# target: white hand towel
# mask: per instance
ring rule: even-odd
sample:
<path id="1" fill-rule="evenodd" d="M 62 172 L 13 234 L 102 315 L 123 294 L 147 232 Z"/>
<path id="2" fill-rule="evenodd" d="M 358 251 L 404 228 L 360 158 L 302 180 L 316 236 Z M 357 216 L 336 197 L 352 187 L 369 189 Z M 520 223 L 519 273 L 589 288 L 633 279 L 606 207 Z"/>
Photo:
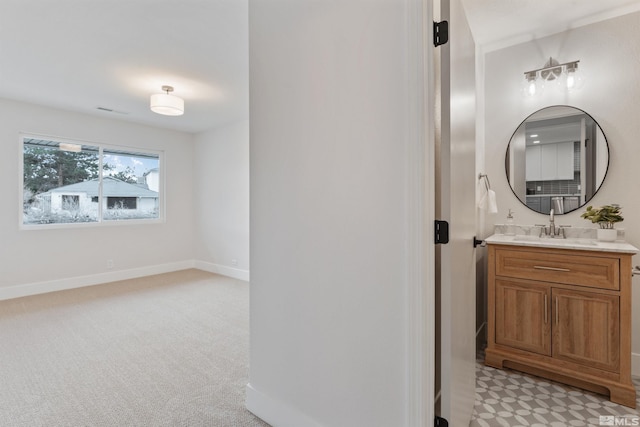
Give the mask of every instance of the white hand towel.
<path id="1" fill-rule="evenodd" d="M 479 179 L 477 185 L 477 189 L 476 193 L 477 199 L 477 204 L 478 208 L 482 210 L 486 210 L 488 206 L 488 194 L 487 196 L 488 190 L 485 182 L 483 179 Z"/>
<path id="2" fill-rule="evenodd" d="M 480 179 L 477 186 L 477 205 L 479 209 L 486 211 L 490 213 L 497 213 L 498 211 L 496 200 L 496 196 L 495 192 L 487 187 L 486 180 Z"/>
<path id="3" fill-rule="evenodd" d="M 494 191 L 490 189 L 488 191 L 488 209 L 487 209 L 489 213 L 497 213 L 498 211 L 496 200 L 496 195 Z"/>

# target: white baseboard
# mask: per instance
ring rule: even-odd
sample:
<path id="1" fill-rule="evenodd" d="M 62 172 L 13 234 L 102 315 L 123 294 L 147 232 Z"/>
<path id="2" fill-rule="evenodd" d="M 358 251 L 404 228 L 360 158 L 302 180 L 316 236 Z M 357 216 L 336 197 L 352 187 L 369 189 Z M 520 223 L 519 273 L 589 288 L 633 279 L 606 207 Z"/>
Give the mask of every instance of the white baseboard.
<path id="1" fill-rule="evenodd" d="M 246 388 L 246 408 L 255 415 L 271 425 L 282 427 L 297 427 L 301 426 L 310 427 L 321 427 L 321 425 L 296 409 L 284 404 L 257 390 L 249 383 Z"/>
<path id="2" fill-rule="evenodd" d="M 250 276 L 248 271 L 195 260 L 186 260 L 177 262 L 131 269 L 114 271 L 92 275 L 80 276 L 41 282 L 24 284 L 7 287 L 0 287 L 0 300 L 4 300 L 40 294 L 83 287 L 103 284 L 116 281 L 132 279 L 147 276 L 177 271 L 192 268 L 196 268 L 206 271 L 219 274 L 238 279 L 248 281 Z"/>
<path id="3" fill-rule="evenodd" d="M 631 365 L 632 369 L 632 375 L 635 376 L 639 376 L 640 378 L 640 354 L 636 353 L 632 353 L 632 361 Z"/>
<path id="4" fill-rule="evenodd" d="M 227 266 L 212 263 L 203 261 L 195 261 L 195 268 L 213 273 L 221 274 L 222 275 L 245 281 L 250 281 L 250 275 L 249 271 Z"/>
<path id="5" fill-rule="evenodd" d="M 0 300 L 4 300 L 45 293 L 71 289 L 102 284 L 117 281 L 182 270 L 190 268 L 194 268 L 194 262 L 190 260 L 178 262 L 158 265 L 125 270 L 121 270 L 84 276 L 79 276 L 42 282 L 24 284 L 8 287 L 0 288 Z"/>

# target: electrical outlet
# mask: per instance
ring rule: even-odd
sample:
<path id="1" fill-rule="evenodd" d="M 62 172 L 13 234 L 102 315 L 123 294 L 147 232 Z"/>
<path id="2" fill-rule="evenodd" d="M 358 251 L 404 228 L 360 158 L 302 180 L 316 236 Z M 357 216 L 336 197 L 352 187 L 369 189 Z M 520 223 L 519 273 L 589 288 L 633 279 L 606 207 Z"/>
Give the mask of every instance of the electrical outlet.
<path id="1" fill-rule="evenodd" d="M 238 265 L 238 263 L 237 259 L 232 259 L 231 261 L 231 265 L 235 267 L 239 266 Z"/>
<path id="2" fill-rule="evenodd" d="M 111 270 L 112 269 L 114 268 L 114 264 L 113 260 L 107 260 L 107 269 Z"/>

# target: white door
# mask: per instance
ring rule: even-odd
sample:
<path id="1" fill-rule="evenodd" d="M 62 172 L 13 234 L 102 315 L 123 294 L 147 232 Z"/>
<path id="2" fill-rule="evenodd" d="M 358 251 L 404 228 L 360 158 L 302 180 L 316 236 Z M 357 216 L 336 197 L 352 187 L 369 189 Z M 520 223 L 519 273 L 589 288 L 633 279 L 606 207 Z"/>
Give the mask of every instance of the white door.
<path id="1" fill-rule="evenodd" d="M 449 42 L 436 48 L 436 67 L 440 66 L 440 98 L 439 102 L 440 118 L 439 134 L 436 138 L 436 188 L 436 218 L 449 222 L 449 244 L 438 245 L 436 263 L 440 268 L 436 275 L 438 292 L 440 300 L 439 325 L 439 342 L 440 398 L 436 405 L 437 413 L 455 427 L 468 426 L 473 408 L 475 392 L 475 258 L 473 240 L 476 228 L 476 214 L 475 191 L 477 178 L 475 170 L 475 47 L 460 0 L 441 0 L 439 19 L 449 21 Z"/>

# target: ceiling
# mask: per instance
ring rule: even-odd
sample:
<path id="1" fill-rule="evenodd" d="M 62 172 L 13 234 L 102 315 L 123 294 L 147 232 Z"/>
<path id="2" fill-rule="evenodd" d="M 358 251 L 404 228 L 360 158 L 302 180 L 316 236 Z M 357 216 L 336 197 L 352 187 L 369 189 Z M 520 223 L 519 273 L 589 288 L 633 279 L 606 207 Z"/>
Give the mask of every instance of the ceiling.
<path id="1" fill-rule="evenodd" d="M 0 0 L 0 97 L 187 132 L 195 133 L 248 117 L 248 0 Z M 564 30 L 598 20 L 640 10 L 640 0 L 462 0 L 475 39 L 486 51 Z M 162 116 L 149 111 L 149 96 L 160 92 L 163 85 L 174 86 L 174 94 L 185 99 L 185 115 L 176 117 Z"/>
<path id="2" fill-rule="evenodd" d="M 248 117 L 248 0 L 0 0 L 0 98 L 24 101 L 63 109 L 194 133 L 210 129 L 218 125 Z M 163 85 L 174 86 L 174 95 L 185 99 L 185 115 L 176 117 L 162 116 L 149 111 L 150 94 L 160 93 Z M 99 107 L 115 111 L 111 112 L 96 109 Z"/>
<path id="3" fill-rule="evenodd" d="M 482 46 L 485 52 L 557 33 L 595 22 L 638 11 L 640 10 L 640 0 L 462 0 L 469 24 L 476 43 Z"/>

